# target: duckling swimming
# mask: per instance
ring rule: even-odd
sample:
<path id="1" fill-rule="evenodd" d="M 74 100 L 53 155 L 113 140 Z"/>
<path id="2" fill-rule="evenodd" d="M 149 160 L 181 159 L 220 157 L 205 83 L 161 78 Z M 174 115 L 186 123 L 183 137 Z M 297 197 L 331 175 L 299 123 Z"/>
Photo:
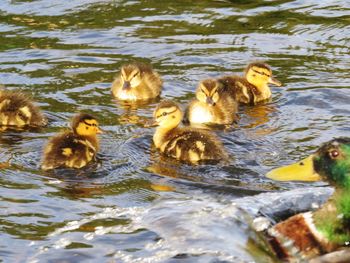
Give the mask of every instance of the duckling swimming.
<path id="1" fill-rule="evenodd" d="M 162 81 L 158 73 L 151 68 L 151 66 L 139 63 L 135 63 L 122 66 L 119 74 L 115 80 L 112 85 L 112 94 L 117 98 L 121 100 L 127 100 L 131 101 L 142 100 L 146 100 L 158 97 L 161 93 Z"/>
<path id="2" fill-rule="evenodd" d="M 182 119 L 182 112 L 178 105 L 171 101 L 167 100 L 160 103 L 154 112 L 155 124 L 158 126 L 153 137 L 153 141 L 157 149 L 165 155 L 176 159 L 194 164 L 205 161 L 214 161 L 227 160 L 227 155 L 220 140 L 217 137 L 210 133 L 202 130 L 191 128 L 182 128 L 178 127 Z"/>
<path id="3" fill-rule="evenodd" d="M 245 104 L 255 104 L 262 101 L 269 99 L 271 96 L 271 92 L 270 88 L 267 84 L 273 84 L 277 86 L 281 86 L 283 84 L 272 76 L 272 71 L 269 65 L 265 63 L 259 62 L 253 62 L 246 67 L 244 77 L 234 76 L 224 76 L 218 79 L 222 84 L 230 89 L 231 89 L 232 95 L 238 101 Z"/>
<path id="4" fill-rule="evenodd" d="M 19 91 L 0 90 L 0 125 L 7 126 L 21 127 L 28 126 L 33 126 L 35 127 L 44 126 L 47 124 L 47 120 L 41 112 L 39 107 L 35 106 L 28 96 L 23 93 Z"/>
<path id="5" fill-rule="evenodd" d="M 185 113 L 185 119 L 189 121 L 192 124 L 216 124 L 225 125 L 232 124 L 237 118 L 237 114 L 238 104 L 234 98 L 230 95 L 230 91 L 220 82 L 214 79 L 207 79 L 200 82 L 197 88 L 196 93 L 196 99 L 192 100 L 189 105 Z"/>
<path id="6" fill-rule="evenodd" d="M 299 257 L 302 262 L 309 262 L 306 260 L 318 255 L 333 251 L 338 248 L 347 246 L 350 241 L 350 208 L 349 204 L 350 196 L 350 138 L 346 138 L 342 137 L 323 144 L 315 153 L 303 160 L 291 165 L 275 169 L 268 173 L 267 177 L 277 180 L 297 180 L 312 181 L 320 179 L 325 180 L 336 188 L 332 196 L 325 205 L 315 212 L 307 212 L 293 216 L 286 220 L 279 223 L 268 230 L 273 248 L 281 258 Z"/>
<path id="7" fill-rule="evenodd" d="M 95 159 L 96 154 L 99 149 L 99 142 L 96 134 L 102 133 L 102 132 L 96 119 L 88 114 L 82 113 L 75 116 L 72 120 L 72 131 L 66 131 L 58 135 L 51 138 L 44 150 L 44 154 L 41 169 L 46 170 L 62 167 L 80 168 L 88 164 L 91 160 Z"/>

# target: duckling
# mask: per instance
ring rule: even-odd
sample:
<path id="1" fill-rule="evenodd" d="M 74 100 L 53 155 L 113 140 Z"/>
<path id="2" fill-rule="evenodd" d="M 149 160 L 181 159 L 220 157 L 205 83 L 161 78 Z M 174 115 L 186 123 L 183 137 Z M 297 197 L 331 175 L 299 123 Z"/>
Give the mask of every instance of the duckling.
<path id="1" fill-rule="evenodd" d="M 259 102 L 269 99 L 271 96 L 271 92 L 270 88 L 267 84 L 273 84 L 281 87 L 282 83 L 276 79 L 272 77 L 272 71 L 269 65 L 265 63 L 259 62 L 253 62 L 246 67 L 244 77 L 234 76 L 224 76 L 218 79 L 221 82 L 230 89 L 233 97 L 238 101 L 245 104 L 251 104 L 253 105 Z"/>
<path id="2" fill-rule="evenodd" d="M 196 99 L 192 100 L 186 110 L 185 115 L 185 119 L 189 121 L 192 124 L 204 123 L 205 124 L 216 124 L 225 125 L 232 124 L 237 118 L 237 111 L 238 105 L 236 101 L 230 94 L 229 90 L 220 82 L 215 79 L 209 78 L 211 79 L 206 79 L 200 82 L 196 90 Z"/>
<path id="3" fill-rule="evenodd" d="M 304 262 L 311 258 L 337 249 L 348 245 L 350 240 L 350 208 L 349 204 L 350 196 L 350 138 L 341 137 L 330 141 L 324 144 L 313 154 L 305 159 L 294 164 L 272 170 L 266 176 L 276 180 L 297 180 L 312 181 L 321 179 L 326 181 L 335 187 L 335 191 L 326 204 L 314 212 L 308 212 L 295 215 L 286 220 L 279 223 L 268 230 L 272 246 L 280 257 L 284 258 L 299 257 Z"/>
<path id="4" fill-rule="evenodd" d="M 121 67 L 120 73 L 114 81 L 112 85 L 112 92 L 113 96 L 121 100 L 133 101 L 140 100 L 146 100 L 158 97 L 160 95 L 162 84 L 161 78 L 158 73 L 151 68 L 151 66 L 139 63 L 133 63 Z"/>
<path id="5" fill-rule="evenodd" d="M 212 161 L 216 162 L 222 160 L 227 160 L 227 154 L 224 149 L 222 144 L 218 138 L 209 132 L 192 128 L 182 128 L 178 127 L 182 119 L 182 112 L 177 104 L 169 100 L 165 100 L 158 105 L 154 112 L 155 125 L 158 126 L 153 137 L 153 141 L 156 148 L 160 150 L 160 152 L 175 159 L 193 164 L 198 164 L 199 162 Z"/>
<path id="6" fill-rule="evenodd" d="M 0 125 L 5 126 L 23 127 L 26 126 L 44 126 L 47 124 L 47 120 L 41 112 L 39 107 L 35 106 L 31 100 L 29 99 L 27 95 L 19 91 L 0 90 Z"/>
<path id="7" fill-rule="evenodd" d="M 91 115 L 83 113 L 80 113 L 73 118 L 71 123 L 72 131 L 65 131 L 58 135 L 51 138 L 45 148 L 41 168 L 44 170 L 54 169 L 60 167 L 81 168 L 88 164 L 91 160 L 95 159 L 96 154 L 99 149 L 99 142 L 96 134 L 102 133 L 102 132 L 96 119 Z"/>

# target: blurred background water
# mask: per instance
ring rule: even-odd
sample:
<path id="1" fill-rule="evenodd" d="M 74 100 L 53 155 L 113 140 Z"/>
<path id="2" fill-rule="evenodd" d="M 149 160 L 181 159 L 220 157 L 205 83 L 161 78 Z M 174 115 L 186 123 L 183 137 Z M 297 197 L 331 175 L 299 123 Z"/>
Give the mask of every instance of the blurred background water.
<path id="1" fill-rule="evenodd" d="M 0 83 L 8 89 L 20 89 L 31 95 L 43 109 L 50 121 L 49 126 L 38 131 L 1 131 L 0 136 L 0 161 L 5 162 L 12 155 L 11 166 L 0 169 L 0 229 L 1 233 L 0 258 L 5 262 L 241 262 L 249 261 L 272 262 L 273 258 L 263 251 L 247 226 L 247 219 L 232 202 L 239 198 L 263 192 L 302 188 L 311 185 L 300 183 L 278 183 L 264 178 L 264 174 L 272 168 L 294 161 L 313 152 L 319 144 L 336 136 L 348 136 L 350 116 L 350 54 L 349 46 L 350 24 L 350 5 L 349 1 L 283 0 L 182 1 L 54 0 L 2 0 L 0 4 Z M 229 131 L 215 131 L 223 141 L 231 157 L 230 165 L 206 165 L 193 167 L 162 159 L 151 147 L 152 129 L 142 127 L 143 123 L 151 118 L 156 102 L 138 108 L 119 103 L 111 97 L 110 86 L 121 65 L 133 61 L 149 62 L 163 76 L 164 86 L 162 97 L 175 100 L 184 107 L 191 98 L 199 79 L 233 73 L 241 74 L 245 66 L 253 60 L 263 60 L 270 64 L 276 78 L 284 83 L 283 88 L 273 88 L 273 100 L 265 105 L 239 108 L 240 120 L 236 128 Z M 67 127 L 70 117 L 80 111 L 93 113 L 107 132 L 102 136 L 99 162 L 79 171 L 66 169 L 43 173 L 39 168 L 42 148 L 49 137 Z"/>

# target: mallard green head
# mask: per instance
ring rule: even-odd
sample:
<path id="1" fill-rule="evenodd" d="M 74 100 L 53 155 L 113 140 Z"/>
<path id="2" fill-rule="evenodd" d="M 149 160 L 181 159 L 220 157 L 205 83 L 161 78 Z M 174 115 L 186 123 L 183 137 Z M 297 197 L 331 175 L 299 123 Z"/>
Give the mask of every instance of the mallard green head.
<path id="1" fill-rule="evenodd" d="M 341 138 L 334 139 L 324 144 L 312 155 L 294 164 L 272 170 L 267 175 L 267 177 L 276 180 L 281 180 L 285 181 L 289 180 L 310 181 L 324 180 L 337 187 L 350 189 L 350 138 L 341 137 Z"/>
<path id="2" fill-rule="evenodd" d="M 325 143 L 313 154 L 305 159 L 293 164 L 270 171 L 266 177 L 277 180 L 299 180 L 308 181 L 323 180 L 328 182 L 335 187 L 335 191 L 333 195 L 323 207 L 313 213 L 313 222 L 321 236 L 326 237 L 326 240 L 330 241 L 335 244 L 343 246 L 350 240 L 350 151 L 350 138 L 341 137 Z"/>

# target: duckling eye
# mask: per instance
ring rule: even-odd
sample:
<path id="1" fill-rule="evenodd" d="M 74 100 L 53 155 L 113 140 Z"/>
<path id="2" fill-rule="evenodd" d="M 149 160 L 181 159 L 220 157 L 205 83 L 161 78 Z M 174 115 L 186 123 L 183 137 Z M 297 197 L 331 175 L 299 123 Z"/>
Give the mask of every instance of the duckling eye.
<path id="1" fill-rule="evenodd" d="M 135 78 L 138 74 L 138 72 L 134 74 L 132 78 Z"/>
<path id="2" fill-rule="evenodd" d="M 329 155 L 331 159 L 335 159 L 339 156 L 339 152 L 337 150 L 333 150 L 329 152 Z"/>
<path id="3" fill-rule="evenodd" d="M 86 130 L 90 129 L 88 128 L 90 127 L 86 126 Z"/>
<path id="4" fill-rule="evenodd" d="M 163 111 L 162 116 L 166 116 L 167 114 L 168 113 L 164 112 Z"/>

